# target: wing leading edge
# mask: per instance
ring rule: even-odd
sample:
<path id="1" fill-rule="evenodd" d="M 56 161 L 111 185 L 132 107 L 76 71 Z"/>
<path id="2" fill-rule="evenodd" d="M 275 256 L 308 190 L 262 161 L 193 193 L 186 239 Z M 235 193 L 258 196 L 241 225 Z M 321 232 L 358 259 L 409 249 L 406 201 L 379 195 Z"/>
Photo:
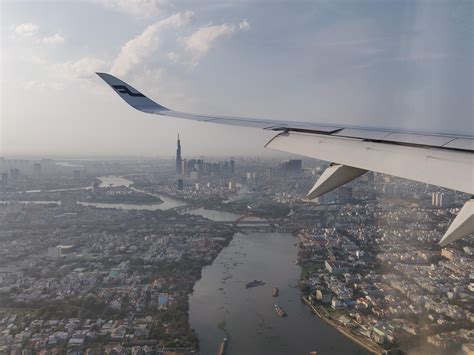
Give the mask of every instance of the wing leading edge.
<path id="1" fill-rule="evenodd" d="M 125 101 L 134 108 L 142 112 L 197 121 L 276 131 L 280 133 L 267 143 L 266 147 L 332 162 L 334 166 L 323 174 L 309 193 L 309 197 L 313 198 L 319 196 L 321 191 L 327 192 L 359 176 L 369 170 L 448 188 L 474 195 L 474 137 L 469 136 L 412 132 L 321 124 L 315 123 L 194 114 L 174 111 L 153 101 L 128 84 L 109 74 L 96 73 Z M 451 242 L 474 232 L 474 202 L 467 203 L 458 217 L 463 216 L 463 221 L 456 219 L 440 242 L 442 245 Z"/>
<path id="2" fill-rule="evenodd" d="M 204 122 L 278 131 L 286 131 L 328 134 L 339 137 L 355 138 L 370 141 L 382 142 L 400 145 L 411 145 L 441 148 L 474 152 L 474 140 L 473 136 L 410 132 L 398 130 L 379 129 L 315 123 L 307 122 L 289 121 L 210 115 L 195 114 L 175 111 L 165 107 L 148 98 L 130 85 L 107 73 L 97 73 L 108 85 L 112 87 L 122 99 L 135 109 L 147 113 Z"/>
<path id="3" fill-rule="evenodd" d="M 103 73 L 97 73 L 109 86 L 116 91 L 118 95 L 132 107 L 142 112 L 197 121 L 221 124 L 245 127 L 266 129 L 268 130 L 283 131 L 289 129 L 288 122 L 268 119 L 258 119 L 250 118 L 195 114 L 182 112 L 171 110 L 153 101 L 128 84 L 109 74 Z M 300 122 L 291 122 L 292 129 L 311 130 L 316 132 L 329 133 L 334 133 L 343 127 L 329 125 Z"/>

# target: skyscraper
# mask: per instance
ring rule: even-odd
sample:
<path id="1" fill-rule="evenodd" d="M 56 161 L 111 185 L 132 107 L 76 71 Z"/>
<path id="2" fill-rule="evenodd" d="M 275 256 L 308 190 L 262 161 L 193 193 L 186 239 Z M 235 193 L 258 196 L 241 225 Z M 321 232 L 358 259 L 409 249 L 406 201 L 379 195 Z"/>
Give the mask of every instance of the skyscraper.
<path id="1" fill-rule="evenodd" d="M 6 173 L 1 173 L 1 180 L 0 184 L 3 186 L 7 186 L 8 184 L 8 174 Z"/>
<path id="2" fill-rule="evenodd" d="M 181 174 L 182 176 L 182 161 L 181 150 L 181 146 L 179 137 L 179 133 L 178 135 L 177 145 L 176 156 L 176 174 L 180 176 Z"/>

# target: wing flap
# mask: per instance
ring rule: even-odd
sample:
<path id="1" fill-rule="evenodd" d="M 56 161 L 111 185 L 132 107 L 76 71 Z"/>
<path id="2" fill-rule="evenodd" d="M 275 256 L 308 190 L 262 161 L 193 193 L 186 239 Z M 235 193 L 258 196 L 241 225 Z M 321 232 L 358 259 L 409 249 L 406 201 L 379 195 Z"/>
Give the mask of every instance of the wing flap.
<path id="1" fill-rule="evenodd" d="M 293 132 L 285 132 L 279 134 L 267 143 L 265 147 L 344 165 L 400 177 L 464 192 L 470 194 L 474 194 L 474 157 L 472 153 L 455 150 L 435 149 L 429 147 L 396 145 L 328 135 L 312 134 Z"/>
<path id="2" fill-rule="evenodd" d="M 474 151 L 474 139 L 472 138 L 456 138 L 443 146 L 443 147 L 448 148 L 463 150 L 468 151 Z"/>
<path id="3" fill-rule="evenodd" d="M 391 133 L 382 139 L 383 141 L 399 143 L 411 144 L 429 146 L 436 147 L 440 147 L 452 140 L 454 138 L 435 135 L 420 134 L 406 133 Z"/>
<path id="4" fill-rule="evenodd" d="M 339 136 L 351 138 L 356 138 L 372 140 L 381 140 L 390 134 L 390 133 L 391 132 L 374 130 L 362 129 L 345 128 L 340 131 L 334 134 L 335 136 Z"/>

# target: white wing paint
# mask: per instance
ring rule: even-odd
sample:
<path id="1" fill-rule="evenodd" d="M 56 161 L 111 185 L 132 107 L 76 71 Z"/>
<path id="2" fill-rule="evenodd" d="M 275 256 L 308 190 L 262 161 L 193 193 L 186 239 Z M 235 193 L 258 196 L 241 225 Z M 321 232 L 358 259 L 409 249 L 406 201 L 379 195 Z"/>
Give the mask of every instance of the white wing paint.
<path id="1" fill-rule="evenodd" d="M 109 74 L 96 73 L 109 85 L 132 107 L 142 112 L 197 121 L 270 130 L 280 132 L 266 144 L 266 147 L 332 162 L 333 164 L 321 177 L 310 192 L 309 197 L 313 198 L 340 186 L 369 170 L 440 186 L 474 195 L 474 137 L 470 136 L 413 132 L 301 122 L 192 114 L 171 110 L 153 101 L 126 83 Z M 463 208 L 440 242 L 442 246 L 468 235 L 474 233 L 474 204 L 472 199 Z"/>

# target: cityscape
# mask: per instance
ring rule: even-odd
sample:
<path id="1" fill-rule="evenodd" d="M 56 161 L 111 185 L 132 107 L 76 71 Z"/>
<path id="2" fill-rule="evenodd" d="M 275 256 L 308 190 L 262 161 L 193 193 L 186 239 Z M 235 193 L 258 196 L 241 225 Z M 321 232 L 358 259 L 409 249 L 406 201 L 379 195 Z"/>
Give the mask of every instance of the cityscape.
<path id="1" fill-rule="evenodd" d="M 441 249 L 437 242 L 466 199 L 466 194 L 371 172 L 312 202 L 305 195 L 328 164 L 312 159 L 241 157 L 224 159 L 186 157 L 178 136 L 176 156 L 168 159 L 104 160 L 0 159 L 1 184 L 0 191 L 0 353 L 11 354 L 338 354 L 472 354 L 474 350 L 473 308 L 474 276 L 474 240 L 467 238 Z"/>
<path id="2" fill-rule="evenodd" d="M 474 45 L 474 0 L 314 0 L 310 1 L 46 0 L 0 1 L 0 355 L 474 355 Z"/>

